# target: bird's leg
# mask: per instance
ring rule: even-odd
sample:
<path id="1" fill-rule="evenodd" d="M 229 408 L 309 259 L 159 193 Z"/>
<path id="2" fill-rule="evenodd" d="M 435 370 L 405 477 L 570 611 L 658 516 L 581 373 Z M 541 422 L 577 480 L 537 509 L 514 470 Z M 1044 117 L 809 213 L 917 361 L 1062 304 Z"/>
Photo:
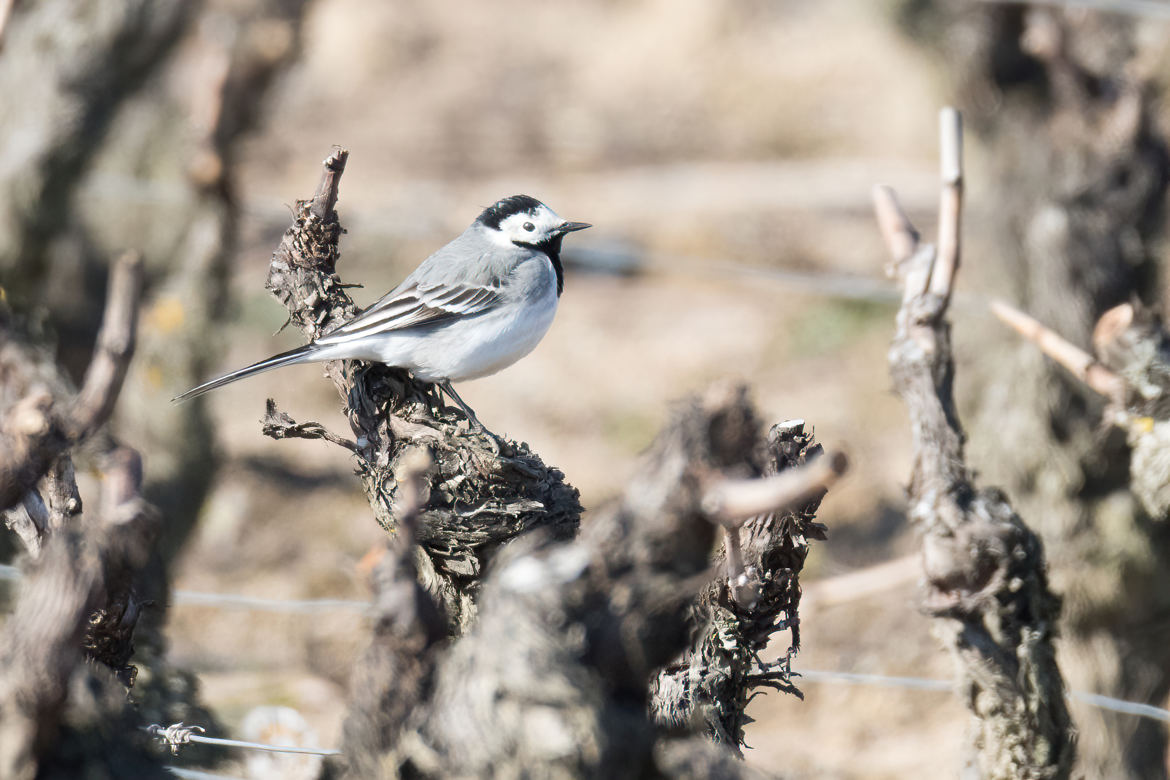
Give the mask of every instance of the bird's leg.
<path id="1" fill-rule="evenodd" d="M 488 439 L 495 454 L 500 456 L 500 442 L 499 437 L 484 426 L 469 405 L 465 403 L 452 387 L 450 380 L 446 380 L 435 385 L 445 393 L 456 403 L 465 414 L 473 430 L 482 434 Z"/>
<path id="2" fill-rule="evenodd" d="M 442 414 L 448 407 L 439 383 L 427 385 L 426 395 L 426 399 L 431 415 Z"/>

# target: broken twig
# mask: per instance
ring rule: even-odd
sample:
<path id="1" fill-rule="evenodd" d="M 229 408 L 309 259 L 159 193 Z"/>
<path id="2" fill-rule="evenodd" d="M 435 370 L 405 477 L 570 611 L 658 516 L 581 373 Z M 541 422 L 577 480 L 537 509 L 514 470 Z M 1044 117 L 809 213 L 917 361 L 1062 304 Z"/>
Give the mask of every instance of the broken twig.
<path id="1" fill-rule="evenodd" d="M 1000 300 L 992 300 L 989 305 L 995 316 L 1033 344 L 1092 390 L 1112 401 L 1122 404 L 1125 394 L 1125 384 L 1121 377 L 1101 364 L 1089 353 L 1073 344 L 1025 313 Z"/>
<path id="2" fill-rule="evenodd" d="M 771 477 L 749 480 L 723 480 L 707 490 L 702 502 L 704 509 L 712 520 L 726 527 L 737 527 L 749 518 L 773 512 L 787 511 L 830 487 L 847 470 L 848 460 L 842 453 L 835 453 L 817 458 L 801 468 L 792 469 Z"/>

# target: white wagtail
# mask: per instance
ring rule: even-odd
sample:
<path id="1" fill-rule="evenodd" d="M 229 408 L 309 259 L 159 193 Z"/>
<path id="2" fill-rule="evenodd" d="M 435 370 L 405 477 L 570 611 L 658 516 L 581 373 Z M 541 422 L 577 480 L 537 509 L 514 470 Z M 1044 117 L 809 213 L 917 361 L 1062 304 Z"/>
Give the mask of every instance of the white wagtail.
<path id="1" fill-rule="evenodd" d="M 484 210 L 462 234 L 427 258 L 398 286 L 352 320 L 308 344 L 258 362 L 195 387 L 173 400 L 188 399 L 261 372 L 298 363 L 344 359 L 364 360 L 407 369 L 419 380 L 436 384 L 458 404 L 475 428 L 487 432 L 469 406 L 455 392 L 450 382 L 487 376 L 507 367 L 532 351 L 551 325 L 563 287 L 563 270 L 559 255 L 564 234 L 590 227 L 587 223 L 565 221 L 544 204 L 525 194 L 503 199 Z"/>

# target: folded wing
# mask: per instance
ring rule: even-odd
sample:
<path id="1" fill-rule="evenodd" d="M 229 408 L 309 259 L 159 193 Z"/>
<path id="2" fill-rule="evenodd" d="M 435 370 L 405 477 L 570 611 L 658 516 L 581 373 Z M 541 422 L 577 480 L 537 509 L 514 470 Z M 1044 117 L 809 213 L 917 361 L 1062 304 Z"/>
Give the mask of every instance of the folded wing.
<path id="1" fill-rule="evenodd" d="M 437 325 L 453 319 L 483 313 L 497 304 L 500 298 L 500 287 L 493 285 L 450 284 L 443 283 L 430 284 L 411 283 L 378 301 L 367 310 L 339 328 L 318 339 L 315 344 L 326 346 L 362 339 L 381 332 L 395 331 L 426 325 Z"/>

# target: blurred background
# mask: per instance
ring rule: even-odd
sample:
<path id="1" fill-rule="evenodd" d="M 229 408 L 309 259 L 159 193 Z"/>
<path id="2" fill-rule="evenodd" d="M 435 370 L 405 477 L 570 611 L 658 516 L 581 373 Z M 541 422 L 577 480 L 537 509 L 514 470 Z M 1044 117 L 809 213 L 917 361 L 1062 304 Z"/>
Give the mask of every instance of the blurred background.
<path id="1" fill-rule="evenodd" d="M 748 383 L 767 422 L 804 418 L 823 443 L 849 451 L 855 468 L 819 511 L 830 538 L 814 547 L 803 576 L 802 647 L 793 669 L 949 679 L 951 667 L 918 607 L 916 559 L 882 569 L 875 590 L 845 594 L 821 584 L 915 552 L 901 489 L 911 470 L 907 415 L 890 388 L 885 359 L 898 297 L 882 273 L 886 255 L 869 209 L 873 184 L 894 185 L 916 224 L 931 236 L 937 196 L 937 109 L 954 103 L 968 115 L 966 245 L 954 317 L 959 397 L 975 469 L 1008 492 L 1021 515 L 1043 536 L 1067 613 L 1060 659 L 1071 687 L 1165 706 L 1167 649 L 1161 530 L 1125 493 L 1124 443 L 1101 424 L 1099 403 L 1002 331 L 986 312 L 986 296 L 1008 296 L 1083 346 L 1099 312 L 1130 298 L 1158 305 L 1166 166 L 1161 89 L 1170 73 L 1160 12 L 917 0 L 593 0 L 406 3 L 368 0 L 222 0 L 158 5 L 15 1 L 0 38 L 0 274 L 7 301 L 38 323 L 76 376 L 88 362 L 110 258 L 126 248 L 142 251 L 149 269 L 141 342 L 113 429 L 144 454 L 150 497 L 165 513 L 174 588 L 279 599 L 366 599 L 364 556 L 382 537 L 342 450 L 316 442 L 267 440 L 257 424 L 269 396 L 295 417 L 346 432 L 335 392 L 315 365 L 272 372 L 179 407 L 168 399 L 205 378 L 297 344 L 263 285 L 268 263 L 297 199 L 311 196 L 324 158 L 336 144 L 352 152 L 341 190 L 342 276 L 360 305 L 371 303 L 499 197 L 524 192 L 595 228 L 567 240 L 565 293 L 553 329 L 533 354 L 505 372 L 458 388 L 489 428 L 520 440 L 564 471 L 590 509 L 617 493 L 676 400 L 727 377 Z M 287 615 L 179 603 L 167 612 L 167 659 L 199 676 L 202 700 L 233 734 L 258 704 L 294 707 L 325 747 L 338 744 L 350 668 L 368 632 L 357 610 Z M 953 776 L 960 765 L 967 710 L 951 693 L 856 686 L 809 678 L 803 701 L 776 692 L 753 702 L 747 761 L 795 777 L 886 778 Z M 1165 729 L 1075 704 L 1085 776 L 1165 776 Z"/>

